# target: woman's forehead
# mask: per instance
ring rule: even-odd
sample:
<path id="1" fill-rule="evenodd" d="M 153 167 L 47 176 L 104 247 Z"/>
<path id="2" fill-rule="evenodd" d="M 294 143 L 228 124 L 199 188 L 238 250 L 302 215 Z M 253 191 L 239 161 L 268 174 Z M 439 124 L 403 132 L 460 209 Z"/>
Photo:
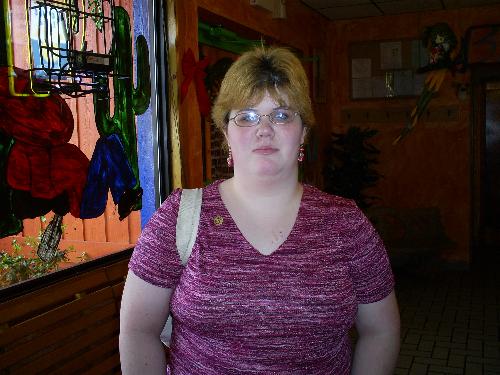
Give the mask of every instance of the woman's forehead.
<path id="1" fill-rule="evenodd" d="M 271 93 L 266 90 L 255 96 L 251 99 L 246 102 L 238 103 L 237 107 L 242 108 L 250 108 L 257 107 L 262 104 L 269 105 L 276 107 L 288 106 L 289 104 L 288 96 L 284 93 L 280 92 Z"/>

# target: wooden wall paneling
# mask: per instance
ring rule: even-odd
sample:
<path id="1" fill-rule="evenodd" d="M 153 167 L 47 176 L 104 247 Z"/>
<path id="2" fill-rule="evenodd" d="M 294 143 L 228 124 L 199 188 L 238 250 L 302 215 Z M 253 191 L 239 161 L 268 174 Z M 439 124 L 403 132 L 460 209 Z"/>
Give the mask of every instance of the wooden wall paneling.
<path id="1" fill-rule="evenodd" d="M 31 371 L 40 369 L 54 375 L 55 370 L 60 370 L 63 364 L 67 369 L 69 361 L 73 368 L 79 368 L 77 373 L 81 373 L 87 369 L 92 369 L 95 365 L 100 366 L 104 363 L 106 368 L 109 368 L 110 358 L 113 364 L 111 368 L 119 366 L 118 349 L 118 339 L 119 323 L 117 319 L 113 319 L 106 322 L 99 322 L 99 324 L 91 327 L 92 331 L 87 330 L 78 336 L 74 336 L 75 344 L 68 342 L 66 346 L 59 347 L 57 351 L 51 352 L 43 356 L 43 363 L 42 367 L 37 361 L 18 369 L 24 373 L 36 373 Z M 91 349 L 94 353 L 94 357 L 87 361 L 82 361 L 82 355 L 84 355 Z M 105 342 L 111 343 L 111 345 L 103 346 Z M 87 324 L 83 320 L 81 324 Z M 77 372 L 65 372 L 68 374 Z M 100 349 L 99 351 L 94 349 Z"/>
<path id="2" fill-rule="evenodd" d="M 22 236 L 25 237 L 29 236 L 36 237 L 37 237 L 41 229 L 41 222 L 40 218 L 36 218 L 32 219 L 24 219 L 23 222 L 23 227 Z"/>
<path id="3" fill-rule="evenodd" d="M 94 109 L 92 95 L 88 95 L 79 99 L 79 107 L 83 113 L 79 115 L 78 127 L 80 135 L 79 138 L 86 137 L 92 138 L 93 146 L 84 151 L 89 159 L 91 160 L 95 145 L 99 137 L 94 117 Z M 82 220 L 83 224 L 83 234 L 81 237 L 82 240 L 92 242 L 106 242 L 105 219 L 102 215 L 92 219 L 86 219 Z"/>
<path id="4" fill-rule="evenodd" d="M 128 238 L 128 233 L 124 235 L 123 230 L 128 231 L 127 219 L 123 222 L 119 222 L 118 208 L 113 201 L 110 191 L 108 191 L 106 207 L 103 216 L 105 225 L 104 225 L 107 242 L 114 242 L 129 243 Z M 111 117 L 114 115 L 114 107 L 116 99 L 114 93 L 113 80 L 110 78 L 109 83 L 110 98 L 109 103 L 109 113 Z M 102 45 L 98 43 L 98 47 L 102 49 Z M 123 6 L 119 3 L 114 5 L 118 5 Z"/>
<path id="5" fill-rule="evenodd" d="M 469 76 L 458 73 L 454 76 L 447 74 L 438 96 L 432 99 L 428 118 L 421 122 L 408 137 L 395 147 L 392 143 L 405 123 L 377 123 L 368 124 L 380 131 L 373 141 L 381 151 L 377 168 L 385 177 L 368 193 L 381 197 L 381 204 L 392 207 L 422 207 L 435 206 L 439 207 L 446 233 L 458 246 L 440 255 L 446 260 L 467 263 L 469 259 L 471 202 L 470 175 L 471 100 L 458 100 L 456 93 L 456 81 L 467 82 Z M 332 38 L 331 46 L 330 71 L 332 83 L 330 107 L 331 131 L 341 131 L 345 125 L 344 110 L 366 111 L 366 107 L 377 108 L 381 111 L 390 111 L 396 107 L 413 107 L 417 99 L 395 99 L 362 101 L 352 101 L 349 96 L 349 68 L 348 47 L 350 43 L 393 39 L 395 34 L 400 38 L 417 38 L 424 27 L 440 22 L 447 22 L 458 37 L 463 36 L 471 25 L 498 23 L 499 5 L 421 13 L 417 16 L 409 14 L 333 22 L 328 25 L 328 33 Z"/>
<path id="6" fill-rule="evenodd" d="M 180 143 L 180 117 L 179 104 L 180 67 L 178 64 L 177 41 L 177 34 L 178 26 L 176 11 L 175 0 L 166 0 L 164 3 L 164 17 L 166 21 L 165 29 L 167 41 L 167 49 L 166 47 L 168 70 L 168 106 L 167 110 L 168 114 L 169 147 L 170 145 L 169 155 L 169 159 L 171 182 L 171 187 L 174 189 L 182 187 L 182 159 Z"/>
<path id="7" fill-rule="evenodd" d="M 87 95 L 78 99 L 79 107 L 82 113 L 79 116 L 79 137 L 81 139 L 86 138 L 90 138 L 86 148 L 84 152 L 90 160 L 95 149 L 95 145 L 99 138 L 99 135 L 95 121 L 93 99 L 93 95 Z M 106 225 L 104 216 L 102 215 L 96 218 L 83 220 L 84 225 L 83 240 L 89 242 L 107 242 L 106 231 Z M 89 36 L 89 42 L 94 50 L 104 53 L 103 48 L 102 36 L 95 28 Z M 96 244 L 92 244 L 92 246 L 96 246 Z M 109 39 L 110 35 L 107 36 Z"/>
<path id="8" fill-rule="evenodd" d="M 128 224 L 128 217 L 122 221 L 119 220 L 118 207 L 114 205 L 111 193 L 108 193 L 108 201 L 106 209 L 104 215 L 106 222 L 106 234 L 108 242 L 112 242 L 129 243 Z"/>
<path id="9" fill-rule="evenodd" d="M 97 375 L 115 373 L 121 374 L 120 369 L 117 363 L 119 364 L 119 355 L 120 354 L 116 353 L 103 361 L 98 363 L 93 366 L 87 371 L 82 373 L 82 375 Z M 114 370 L 113 373 L 109 371 Z"/>
<path id="10" fill-rule="evenodd" d="M 53 327 L 39 326 L 37 328 L 47 328 L 47 330 L 37 331 L 31 333 L 28 341 L 22 343 L 16 343 L 15 348 L 10 348 L 4 354 L 0 354 L 0 362 L 4 366 L 11 366 L 22 361 L 27 363 L 21 367 L 17 367 L 16 372 L 24 374 L 33 374 L 35 369 L 43 372 L 56 363 L 66 355 L 70 355 L 79 349 L 80 344 L 85 347 L 100 334 L 101 329 L 88 335 L 84 334 L 89 330 L 95 330 L 94 324 L 102 320 L 108 320 L 116 313 L 114 304 L 107 303 L 106 305 L 97 307 L 82 314 L 78 314 L 74 317 L 69 317 L 61 324 Z M 40 361 L 40 355 L 43 356 L 43 361 Z M 43 352 L 48 349 L 48 354 Z"/>
<path id="11" fill-rule="evenodd" d="M 83 238 L 83 234 L 84 230 L 83 224 L 81 220 L 74 217 L 69 213 L 64 216 L 63 221 L 64 229 L 62 238 L 72 240 L 79 239 Z M 74 128 L 72 136 L 69 142 L 70 143 L 74 144 L 80 148 L 79 129 L 79 120 L 80 112 L 78 109 L 78 103 L 77 99 L 67 98 L 66 102 L 70 108 L 73 114 L 74 124 L 73 123 Z M 46 216 L 47 220 L 45 224 L 49 224 L 49 215 L 53 217 L 53 213 L 51 212 Z M 61 245 L 65 245 L 62 242 Z"/>
<path id="12" fill-rule="evenodd" d="M 201 120 L 194 87 L 191 83 L 187 96 L 180 105 L 179 110 L 180 134 L 182 167 L 183 175 L 183 186 L 189 188 L 203 186 L 203 164 L 202 143 L 201 128 L 200 126 Z M 183 79 L 181 68 L 182 56 L 190 47 L 195 56 L 199 56 L 198 47 L 198 26 L 197 1 L 176 1 L 176 13 L 178 26 L 177 43 L 178 85 L 177 89 L 178 91 Z"/>
<path id="13" fill-rule="evenodd" d="M 0 304 L 0 362 L 2 371 L 10 373 L 82 373 L 86 371 L 93 374 L 105 373 L 119 368 L 118 345 L 119 319 L 119 303 L 127 269 L 128 258 L 104 267 L 84 272 L 70 279 L 59 281 L 40 290 L 23 295 Z"/>
<path id="14" fill-rule="evenodd" d="M 32 333 L 37 331 L 39 326 L 45 326 L 49 327 L 58 325 L 59 323 L 83 310 L 89 303 L 99 305 L 107 301 L 110 297 L 111 290 L 105 289 L 89 294 L 87 299 L 78 299 L 58 307 L 15 325 L 9 330 L 9 335 L 4 335 L 0 336 L 0 344 L 4 347 L 10 347 L 19 341 L 24 342 Z"/>
<path id="15" fill-rule="evenodd" d="M 57 293 L 54 293 L 54 289 L 50 287 L 45 288 L 36 292 L 30 293 L 29 296 L 22 296 L 5 303 L 0 304 L 0 325 L 6 324 L 11 326 L 45 313 L 58 306 L 73 301 L 76 297 L 76 293 L 87 293 L 106 284 L 106 276 L 104 271 L 98 270 L 82 276 L 82 274 L 58 286 Z"/>
<path id="16" fill-rule="evenodd" d="M 72 141 L 86 156 L 90 160 L 94 149 L 95 143 L 98 139 L 98 135 L 93 115 L 92 95 L 87 95 L 76 99 L 72 98 L 67 100 L 74 115 L 75 125 Z M 67 241 L 81 241 L 85 240 L 86 229 L 83 220 L 75 218 L 70 214 L 64 216 L 63 222 L 65 226 L 63 237 L 64 241 L 60 244 L 64 247 L 71 246 Z M 87 34 L 88 50 L 95 50 L 95 34 L 90 32 L 91 28 Z M 92 231 L 96 237 L 103 230 L 97 225 L 95 225 Z M 73 260 L 78 254 L 70 254 Z M 77 38 L 77 45 L 81 37 L 78 33 Z M 77 246 L 79 251 L 82 250 L 81 246 Z M 87 24 L 91 24 L 89 21 Z"/>
<path id="17" fill-rule="evenodd" d="M 129 215 L 127 219 L 128 229 L 128 241 L 130 244 L 134 244 L 138 242 L 137 241 L 141 233 L 141 212 L 139 211 L 132 211 L 130 215 Z"/>
<path id="18" fill-rule="evenodd" d="M 110 358 L 109 353 L 118 352 L 118 341 L 116 337 L 114 337 L 82 353 L 81 353 L 76 357 L 71 358 L 65 361 L 66 362 L 56 369 L 53 369 L 51 373 L 53 375 L 63 375 L 81 373 L 85 367 L 91 364 L 97 358 L 104 356 Z M 116 363 L 116 360 L 113 361 Z"/>
<path id="19" fill-rule="evenodd" d="M 341 109 L 341 117 L 342 123 L 350 124 L 354 125 L 364 123 L 382 123 L 400 125 L 405 123 L 409 118 L 412 108 L 399 108 L 383 109 L 370 107 L 370 108 Z M 435 122 L 442 123 L 455 122 L 459 120 L 459 107 L 455 105 L 447 105 L 449 106 L 430 107 L 422 117 L 420 123 L 428 123 Z"/>

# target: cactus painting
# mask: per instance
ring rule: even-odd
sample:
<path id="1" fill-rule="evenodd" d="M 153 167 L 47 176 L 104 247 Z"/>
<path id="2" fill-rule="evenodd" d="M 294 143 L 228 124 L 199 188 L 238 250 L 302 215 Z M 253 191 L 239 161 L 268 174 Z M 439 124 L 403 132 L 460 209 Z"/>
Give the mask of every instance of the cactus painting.
<path id="1" fill-rule="evenodd" d="M 96 125 L 101 137 L 105 137 L 115 134 L 119 136 L 136 180 L 135 191 L 141 191 L 139 178 L 135 116 L 144 113 L 149 106 L 151 93 L 149 53 L 146 39 L 141 35 L 137 36 L 136 43 L 137 67 L 136 73 L 137 81 L 137 87 L 133 88 L 133 64 L 130 20 L 129 16 L 124 8 L 117 6 L 114 10 L 114 21 L 115 25 L 112 49 L 113 63 L 113 77 L 114 115 L 110 117 L 110 101 L 108 93 L 97 92 L 93 94 L 94 109 Z M 131 202 L 131 210 L 137 210 L 142 207 L 141 194 L 137 193 L 137 202 Z M 108 76 L 101 76 L 95 79 L 107 84 Z"/>

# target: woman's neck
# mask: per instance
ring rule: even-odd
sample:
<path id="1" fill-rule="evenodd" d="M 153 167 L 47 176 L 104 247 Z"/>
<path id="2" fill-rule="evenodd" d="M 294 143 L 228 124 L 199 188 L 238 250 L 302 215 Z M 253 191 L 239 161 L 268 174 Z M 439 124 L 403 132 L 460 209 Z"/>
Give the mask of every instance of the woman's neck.
<path id="1" fill-rule="evenodd" d="M 246 205 L 255 204 L 269 204 L 269 208 L 283 203 L 285 204 L 302 195 L 302 186 L 298 181 L 298 175 L 295 173 L 285 177 L 278 178 L 275 176 L 269 177 L 241 176 L 236 173 L 234 177 L 227 181 L 229 189 L 235 198 Z"/>

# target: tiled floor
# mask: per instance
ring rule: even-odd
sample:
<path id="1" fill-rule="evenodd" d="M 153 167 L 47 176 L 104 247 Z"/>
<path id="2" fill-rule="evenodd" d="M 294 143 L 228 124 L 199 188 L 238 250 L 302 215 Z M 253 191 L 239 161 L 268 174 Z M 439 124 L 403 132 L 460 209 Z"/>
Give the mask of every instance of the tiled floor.
<path id="1" fill-rule="evenodd" d="M 395 374 L 419 375 L 424 374 L 500 374 L 500 262 L 496 259 L 490 259 L 484 266 L 468 271 L 436 269 L 432 271 L 412 272 L 396 272 L 398 298 L 400 306 L 402 323 L 402 344 L 400 356 Z"/>

